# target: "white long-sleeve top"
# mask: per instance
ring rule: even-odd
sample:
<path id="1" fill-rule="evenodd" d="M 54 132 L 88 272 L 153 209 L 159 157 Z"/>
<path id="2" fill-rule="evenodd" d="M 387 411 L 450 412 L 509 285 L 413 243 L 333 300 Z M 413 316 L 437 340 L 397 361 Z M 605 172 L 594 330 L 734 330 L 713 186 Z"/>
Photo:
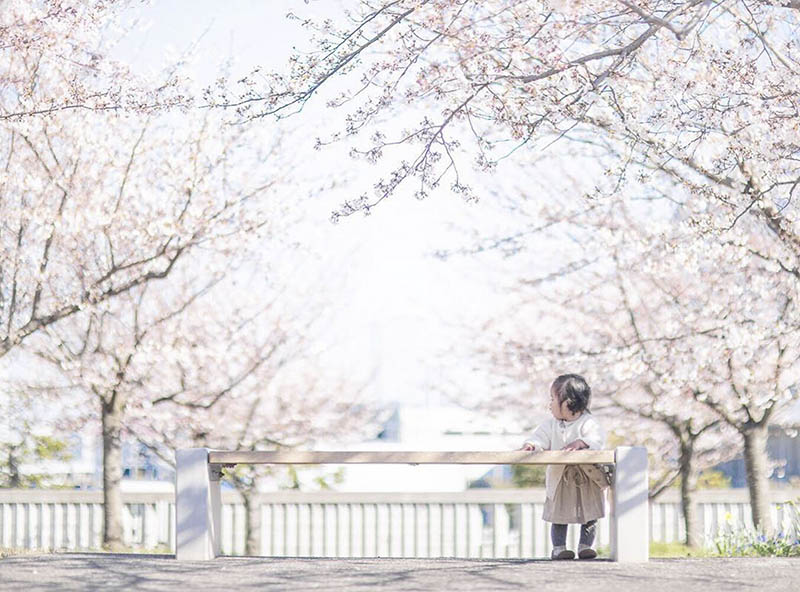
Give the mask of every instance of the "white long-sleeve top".
<path id="1" fill-rule="evenodd" d="M 605 448 L 606 442 L 606 435 L 604 429 L 591 413 L 585 412 L 579 417 L 571 421 L 559 420 L 552 417 L 540 424 L 526 441 L 534 446 L 536 450 L 560 450 L 566 445 L 578 439 L 582 440 L 588 445 L 589 449 L 597 450 Z M 552 499 L 566 465 L 548 465 L 546 471 L 546 485 L 547 497 Z"/>

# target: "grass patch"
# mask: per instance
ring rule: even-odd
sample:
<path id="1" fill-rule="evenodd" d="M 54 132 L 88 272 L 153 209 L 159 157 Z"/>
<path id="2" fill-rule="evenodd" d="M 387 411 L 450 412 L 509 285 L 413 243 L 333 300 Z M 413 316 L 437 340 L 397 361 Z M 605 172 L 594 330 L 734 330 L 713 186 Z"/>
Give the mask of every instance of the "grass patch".
<path id="1" fill-rule="evenodd" d="M 40 554 L 46 552 L 39 549 L 31 549 L 11 547 L 0 547 L 0 559 L 16 556 Z"/>
<path id="2" fill-rule="evenodd" d="M 678 558 L 701 557 L 715 557 L 720 555 L 710 549 L 699 547 L 690 547 L 684 544 L 676 542 L 665 543 L 663 542 L 650 542 L 649 551 L 651 558 Z"/>
<path id="3" fill-rule="evenodd" d="M 719 556 L 714 550 L 700 547 L 693 548 L 681 543 L 675 542 L 668 543 L 651 541 L 649 547 L 649 554 L 650 558 L 674 558 L 715 557 Z M 610 546 L 597 546 L 598 558 L 610 558 Z"/>
<path id="4" fill-rule="evenodd" d="M 161 544 L 154 548 L 144 548 L 140 546 L 129 546 L 125 545 L 116 547 L 114 549 L 106 548 L 87 548 L 69 550 L 65 549 L 50 549 L 36 548 L 32 549 L 13 547 L 0 547 L 0 559 L 17 556 L 32 555 L 45 555 L 69 553 L 73 552 L 77 553 L 140 554 L 144 555 L 169 554 L 175 553 L 165 544 Z"/>
<path id="5" fill-rule="evenodd" d="M 122 544 L 122 545 L 107 546 L 105 545 L 99 548 L 94 548 L 88 549 L 89 552 L 96 553 L 103 553 L 136 554 L 145 554 L 149 555 L 154 554 L 169 554 L 174 553 L 167 544 L 162 543 L 154 547 L 135 546 Z"/>

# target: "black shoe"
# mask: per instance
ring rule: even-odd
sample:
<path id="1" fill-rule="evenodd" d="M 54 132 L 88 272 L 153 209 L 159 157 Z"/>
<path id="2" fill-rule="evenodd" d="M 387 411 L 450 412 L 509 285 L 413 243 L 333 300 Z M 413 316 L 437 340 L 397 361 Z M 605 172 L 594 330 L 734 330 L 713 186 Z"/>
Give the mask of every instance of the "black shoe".
<path id="1" fill-rule="evenodd" d="M 565 548 L 566 547 L 555 547 L 551 553 L 551 560 L 570 560 L 574 559 L 575 555 L 573 551 Z"/>
<path id="2" fill-rule="evenodd" d="M 579 559 L 593 559 L 597 557 L 597 551 L 590 546 L 579 545 L 579 549 L 578 556 Z"/>

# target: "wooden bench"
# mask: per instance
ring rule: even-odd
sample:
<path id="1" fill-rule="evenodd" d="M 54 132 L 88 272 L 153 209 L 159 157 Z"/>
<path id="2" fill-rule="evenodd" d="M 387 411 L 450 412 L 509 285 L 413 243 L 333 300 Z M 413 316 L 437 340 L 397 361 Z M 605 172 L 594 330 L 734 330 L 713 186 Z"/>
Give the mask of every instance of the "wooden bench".
<path id="1" fill-rule="evenodd" d="M 649 561 L 648 465 L 646 449 L 641 447 L 619 447 L 614 450 L 549 451 L 541 452 L 512 451 L 504 452 L 345 451 L 221 451 L 199 448 L 178 450 L 176 454 L 176 558 L 180 560 L 209 560 L 220 555 L 220 525 L 221 521 L 220 480 L 223 467 L 239 464 L 284 464 L 293 465 L 314 464 L 467 464 L 490 465 L 602 464 L 613 466 L 610 502 L 611 559 L 621 562 L 636 562 Z"/>

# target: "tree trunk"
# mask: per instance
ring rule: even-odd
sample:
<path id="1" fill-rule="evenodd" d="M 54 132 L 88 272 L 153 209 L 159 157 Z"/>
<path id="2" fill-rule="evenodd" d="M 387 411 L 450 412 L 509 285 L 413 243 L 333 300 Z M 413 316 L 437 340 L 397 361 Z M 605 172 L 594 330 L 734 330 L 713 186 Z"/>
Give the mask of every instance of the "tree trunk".
<path id="1" fill-rule="evenodd" d="M 122 427 L 124 406 L 123 401 L 123 396 L 118 392 L 112 395 L 110 401 L 102 400 L 101 407 L 103 450 L 103 490 L 104 512 L 103 546 L 111 550 L 117 550 L 123 548 L 123 506 L 121 493 L 122 465 Z"/>
<path id="2" fill-rule="evenodd" d="M 250 556 L 257 556 L 261 554 L 261 509 L 255 498 L 256 498 L 257 492 L 255 487 L 241 487 L 240 490 L 244 500 L 245 510 L 245 522 L 246 540 L 245 555 Z"/>
<path id="3" fill-rule="evenodd" d="M 769 496 L 769 479 L 767 449 L 768 423 L 746 426 L 742 433 L 744 440 L 744 459 L 748 483 L 753 523 L 765 533 L 770 533 L 772 529 Z"/>
<path id="4" fill-rule="evenodd" d="M 8 464 L 10 476 L 9 479 L 9 488 L 19 488 L 22 486 L 22 482 L 20 473 L 18 460 L 14 453 L 17 447 L 11 447 L 8 458 Z"/>
<path id="5" fill-rule="evenodd" d="M 700 537 L 697 508 L 695 498 L 697 476 L 694 469 L 693 458 L 693 441 L 687 443 L 681 442 L 680 467 L 680 482 L 681 504 L 684 517 L 684 522 L 686 534 L 686 545 L 690 547 L 696 547 L 700 545 Z"/>

